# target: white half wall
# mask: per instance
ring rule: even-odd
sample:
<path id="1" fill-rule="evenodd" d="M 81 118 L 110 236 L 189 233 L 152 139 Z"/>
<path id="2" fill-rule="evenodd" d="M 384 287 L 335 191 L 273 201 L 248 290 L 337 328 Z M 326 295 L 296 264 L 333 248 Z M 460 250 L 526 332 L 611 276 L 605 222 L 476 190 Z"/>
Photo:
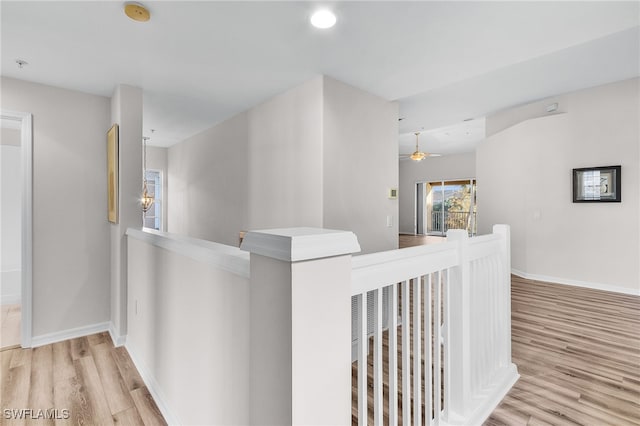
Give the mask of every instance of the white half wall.
<path id="1" fill-rule="evenodd" d="M 409 160 L 399 161 L 399 180 L 400 184 L 398 196 L 399 203 L 400 223 L 399 233 L 415 234 L 416 194 L 416 182 L 423 182 L 476 178 L 475 152 L 438 157 L 429 157 L 419 162 Z M 478 211 L 479 216 L 483 213 Z"/>
<path id="2" fill-rule="evenodd" d="M 565 113 L 530 119 L 498 132 L 481 143 L 477 149 L 478 211 L 483 213 L 478 218 L 479 232 L 486 233 L 495 222 L 512 225 L 512 267 L 526 276 L 543 277 L 549 280 L 640 295 L 640 199 L 638 189 L 640 185 L 640 80 L 636 78 L 566 94 Z M 622 203 L 572 203 L 572 168 L 622 165 Z M 514 115 L 513 110 L 496 114 L 495 120 L 505 121 L 501 114 Z M 546 101 L 538 103 L 539 109 L 544 109 Z M 487 117 L 488 129 L 494 117 Z"/>
<path id="3" fill-rule="evenodd" d="M 33 119 L 33 338 L 43 335 L 105 322 L 109 320 L 109 227 L 106 218 L 106 132 L 109 126 L 110 103 L 109 98 L 3 77 L 1 109 L 32 113 Z"/>

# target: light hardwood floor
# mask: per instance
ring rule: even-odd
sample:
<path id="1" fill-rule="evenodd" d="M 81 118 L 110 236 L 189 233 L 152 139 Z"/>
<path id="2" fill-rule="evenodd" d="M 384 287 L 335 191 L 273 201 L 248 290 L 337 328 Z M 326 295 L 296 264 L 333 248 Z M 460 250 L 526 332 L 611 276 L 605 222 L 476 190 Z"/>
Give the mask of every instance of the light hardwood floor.
<path id="1" fill-rule="evenodd" d="M 522 376 L 485 424 L 489 426 L 543 424 L 566 425 L 640 425 L 640 297 L 527 280 L 513 276 L 512 281 L 512 356 Z"/>
<path id="2" fill-rule="evenodd" d="M 0 350 L 10 349 L 20 347 L 20 342 L 21 336 L 20 332 L 21 316 L 21 304 L 14 304 L 10 305 L 0 305 Z"/>
<path id="3" fill-rule="evenodd" d="M 123 346 L 115 349 L 107 332 L 30 349 L 13 349 L 0 352 L 0 403 L 2 410 L 0 424 L 5 425 L 35 424 L 40 425 L 167 425 Z M 56 420 L 40 419 L 33 421 L 6 419 L 5 409 L 32 409 L 35 417 L 37 410 L 55 409 L 59 418 L 65 417 L 64 410 L 68 410 L 69 418 Z"/>

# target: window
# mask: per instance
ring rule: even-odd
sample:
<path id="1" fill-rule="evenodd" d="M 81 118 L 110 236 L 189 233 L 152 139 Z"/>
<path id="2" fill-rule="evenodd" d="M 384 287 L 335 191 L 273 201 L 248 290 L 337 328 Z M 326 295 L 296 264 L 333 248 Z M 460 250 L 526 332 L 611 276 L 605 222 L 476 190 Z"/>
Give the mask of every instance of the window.
<path id="1" fill-rule="evenodd" d="M 155 170 L 147 170 L 145 177 L 147 181 L 147 190 L 151 195 L 153 193 L 154 201 L 151 207 L 147 212 L 143 212 L 143 226 L 149 228 L 157 230 L 162 230 L 162 172 Z"/>

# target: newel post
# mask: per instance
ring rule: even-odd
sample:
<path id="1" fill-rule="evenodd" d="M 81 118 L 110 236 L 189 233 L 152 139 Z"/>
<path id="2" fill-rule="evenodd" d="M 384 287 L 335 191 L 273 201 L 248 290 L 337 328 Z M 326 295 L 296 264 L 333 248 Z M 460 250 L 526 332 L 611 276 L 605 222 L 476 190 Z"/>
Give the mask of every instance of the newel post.
<path id="1" fill-rule="evenodd" d="M 447 235 L 447 241 L 453 241 L 458 243 L 458 266 L 451 269 L 449 280 L 449 294 L 448 307 L 446 307 L 448 323 L 445 340 L 447 359 L 444 364 L 450 366 L 446 369 L 445 396 L 445 406 L 447 421 L 452 424 L 458 423 L 467 417 L 470 411 L 471 393 L 471 365 L 470 306 L 471 302 L 470 297 L 470 262 L 468 258 L 468 249 L 469 237 L 466 230 L 448 230 Z"/>
<path id="2" fill-rule="evenodd" d="M 504 340 L 505 353 L 502 354 L 504 363 L 508 365 L 511 364 L 511 274 L 511 269 L 510 226 L 505 224 L 497 224 L 493 226 L 493 233 L 501 236 L 500 255 L 503 267 L 502 275 L 503 283 L 502 281 L 503 291 L 499 293 L 503 297 L 500 304 L 501 308 L 501 319 L 505 333 L 502 337 Z"/>
<path id="3" fill-rule="evenodd" d="M 241 248 L 250 252 L 250 419 L 251 425 L 351 425 L 351 254 L 361 251 L 356 236 L 351 232 L 309 228 L 290 228 L 250 232 L 245 235 Z"/>

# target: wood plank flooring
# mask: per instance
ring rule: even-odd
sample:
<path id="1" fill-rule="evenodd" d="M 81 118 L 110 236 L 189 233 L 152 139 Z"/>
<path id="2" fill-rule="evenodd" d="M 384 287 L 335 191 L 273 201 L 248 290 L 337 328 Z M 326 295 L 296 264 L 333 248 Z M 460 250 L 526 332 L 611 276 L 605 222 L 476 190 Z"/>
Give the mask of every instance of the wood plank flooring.
<path id="1" fill-rule="evenodd" d="M 527 280 L 512 276 L 512 357 L 518 368 L 521 378 L 485 423 L 486 426 L 547 424 L 560 425 L 640 425 L 640 297 Z"/>
<path id="2" fill-rule="evenodd" d="M 21 304 L 13 304 L 11 305 L 0 305 L 0 350 L 15 348 L 20 346 L 21 340 L 20 328 L 21 320 Z"/>
<path id="3" fill-rule="evenodd" d="M 2 411 L 1 425 L 115 425 L 167 425 L 123 346 L 115 349 L 107 332 L 92 335 L 31 349 L 13 349 L 0 352 L 0 404 Z M 14 410 L 31 409 L 33 418 L 37 416 L 39 410 L 48 410 L 56 419 L 37 418 L 7 419 L 5 409 Z"/>

